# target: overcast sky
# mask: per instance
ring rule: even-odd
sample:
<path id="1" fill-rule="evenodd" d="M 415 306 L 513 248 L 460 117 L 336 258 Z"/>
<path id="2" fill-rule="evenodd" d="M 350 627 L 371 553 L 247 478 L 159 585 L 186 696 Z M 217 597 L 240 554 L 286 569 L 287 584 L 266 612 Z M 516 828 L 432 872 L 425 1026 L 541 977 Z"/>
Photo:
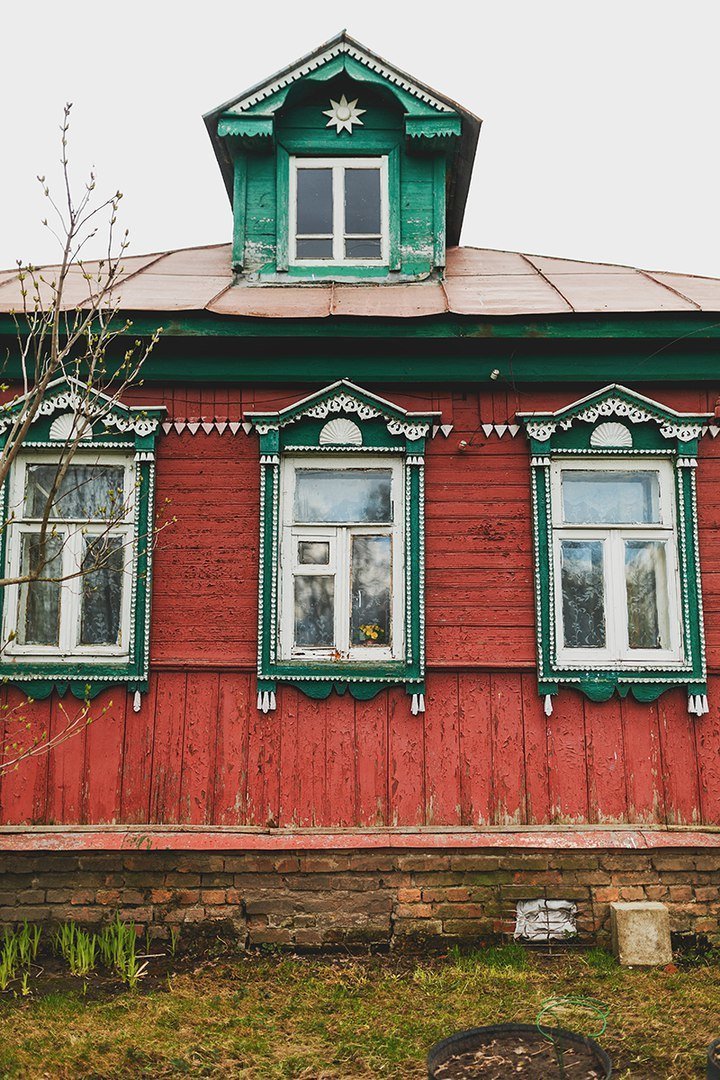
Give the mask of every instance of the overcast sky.
<path id="1" fill-rule="evenodd" d="M 229 204 L 201 117 L 203 113 L 310 50 L 343 28 L 392 62 L 484 118 L 463 234 L 463 244 L 720 276 L 720 62 L 720 5 L 714 0 L 469 0 L 365 0 L 348 5 L 307 0 L 205 0 L 201 3 L 164 0 L 35 0 L 3 7 L 3 55 L 0 70 L 0 116 L 3 138 L 0 215 L 0 267 L 11 267 L 16 260 L 55 261 L 57 248 L 39 223 L 45 212 L 35 174 L 57 175 L 59 121 L 65 100 L 74 102 L 70 157 L 77 171 L 95 165 L 101 190 L 123 190 L 123 221 L 131 228 L 132 254 L 229 241 L 232 230 Z"/>

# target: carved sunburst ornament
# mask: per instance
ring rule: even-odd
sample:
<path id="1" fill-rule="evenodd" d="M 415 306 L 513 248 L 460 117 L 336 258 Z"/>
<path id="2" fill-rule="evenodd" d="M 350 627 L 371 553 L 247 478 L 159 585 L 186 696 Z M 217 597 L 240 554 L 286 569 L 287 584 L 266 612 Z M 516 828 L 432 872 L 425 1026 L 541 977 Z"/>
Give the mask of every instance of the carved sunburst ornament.
<path id="1" fill-rule="evenodd" d="M 323 115 L 330 117 L 326 127 L 335 126 L 338 134 L 344 130 L 352 134 L 354 124 L 362 125 L 363 121 L 359 117 L 368 110 L 356 108 L 358 99 L 348 102 L 344 93 L 338 102 L 331 99 L 330 104 L 332 108 L 323 111 Z"/>

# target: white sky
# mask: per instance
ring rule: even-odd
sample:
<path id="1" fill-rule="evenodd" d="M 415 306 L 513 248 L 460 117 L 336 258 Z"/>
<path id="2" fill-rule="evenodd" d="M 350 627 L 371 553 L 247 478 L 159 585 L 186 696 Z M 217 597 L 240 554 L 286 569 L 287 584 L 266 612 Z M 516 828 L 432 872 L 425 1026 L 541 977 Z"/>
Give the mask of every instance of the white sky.
<path id="1" fill-rule="evenodd" d="M 74 101 L 70 159 L 79 173 L 94 163 L 101 191 L 123 190 L 123 221 L 130 226 L 133 254 L 230 240 L 231 211 L 200 115 L 307 52 L 343 28 L 380 54 L 484 118 L 463 234 L 464 244 L 720 276 L 720 134 L 718 130 L 720 6 L 715 0 L 459 0 L 365 0 L 347 5 L 309 0 L 207 0 L 191 3 L 180 0 L 34 0 L 3 5 L 0 80 L 1 161 L 0 267 L 11 267 L 16 260 L 55 261 L 56 245 L 39 223 L 46 211 L 35 175 L 57 176 L 58 129 L 64 101 Z"/>

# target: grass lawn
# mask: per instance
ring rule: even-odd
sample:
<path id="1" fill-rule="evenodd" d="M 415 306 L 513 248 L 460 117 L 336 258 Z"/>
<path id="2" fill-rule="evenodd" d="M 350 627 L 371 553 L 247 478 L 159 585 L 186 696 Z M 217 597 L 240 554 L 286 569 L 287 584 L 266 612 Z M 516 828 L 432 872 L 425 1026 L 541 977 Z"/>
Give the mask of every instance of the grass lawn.
<path id="1" fill-rule="evenodd" d="M 598 999 L 610 1006 L 607 1029 L 600 1042 L 614 1060 L 614 1077 L 647 1080 L 684 1080 L 705 1075 L 705 1046 L 720 1033 L 720 965 L 716 962 L 675 970 L 631 971 L 619 968 L 607 954 L 596 952 L 550 960 L 534 957 L 512 947 L 462 957 L 454 954 L 441 959 L 327 959 L 251 957 L 216 960 L 168 977 L 166 981 L 134 991 L 111 992 L 78 978 L 58 991 L 48 979 L 30 998 L 6 992 L 0 1002 L 0 1078 L 161 1078 L 165 1077 L 330 1078 L 423 1078 L 425 1052 L 434 1041 L 462 1028 L 503 1021 L 533 1022 L 543 1000 L 552 995 L 580 994 Z M 595 1021 L 572 1009 L 556 1015 L 558 1024 L 590 1033 Z"/>

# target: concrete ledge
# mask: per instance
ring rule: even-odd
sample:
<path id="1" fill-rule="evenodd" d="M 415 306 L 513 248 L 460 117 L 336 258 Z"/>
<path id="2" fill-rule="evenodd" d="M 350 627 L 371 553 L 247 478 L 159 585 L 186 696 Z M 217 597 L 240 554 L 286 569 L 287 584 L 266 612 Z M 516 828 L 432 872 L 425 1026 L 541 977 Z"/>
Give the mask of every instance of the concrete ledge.
<path id="1" fill-rule="evenodd" d="M 720 848 L 720 829 L 669 828 L 567 827 L 527 827 L 474 830 L 463 828 L 420 828 L 325 830 L 317 829 L 267 829 L 179 825 L 111 826 L 22 826 L 0 826 L 0 852 L 50 852 L 143 850 L 152 851 L 298 851 L 309 850 L 448 849 L 529 848 L 542 850 L 589 849 L 648 850 L 670 848 Z"/>

